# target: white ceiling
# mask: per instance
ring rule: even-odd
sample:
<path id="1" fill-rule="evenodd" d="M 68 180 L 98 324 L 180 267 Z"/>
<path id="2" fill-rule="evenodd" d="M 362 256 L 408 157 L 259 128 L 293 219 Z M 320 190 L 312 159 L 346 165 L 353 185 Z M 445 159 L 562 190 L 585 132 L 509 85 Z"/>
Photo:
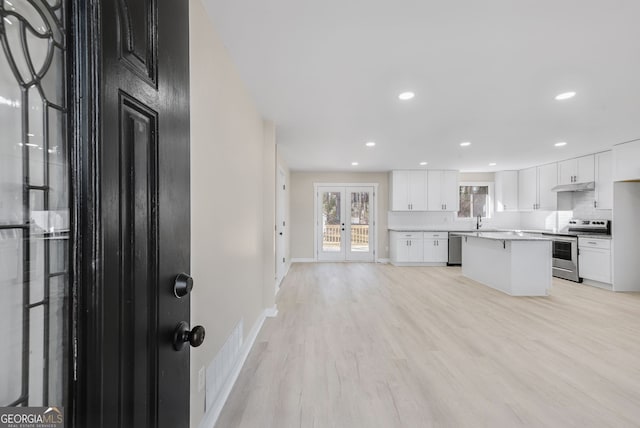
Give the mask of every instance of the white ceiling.
<path id="1" fill-rule="evenodd" d="M 640 137 L 640 1 L 634 0 L 271 0 L 204 0 L 220 35 L 261 113 L 276 123 L 279 147 L 293 170 L 344 170 L 375 171 L 399 168 L 417 168 L 420 161 L 429 161 L 428 168 L 451 168 L 466 171 L 488 171 L 522 168 L 606 149 L 612 145 Z M 558 93 L 576 90 L 577 97 L 563 102 L 553 100 Z M 416 93 L 416 98 L 408 102 L 398 101 L 397 94 L 407 89 Z M 372 150 L 363 144 L 371 139 L 378 144 Z M 553 147 L 559 140 L 569 143 L 563 149 Z M 472 141 L 470 148 L 460 148 L 460 141 Z M 359 161 L 359 167 L 351 167 L 351 161 Z"/>

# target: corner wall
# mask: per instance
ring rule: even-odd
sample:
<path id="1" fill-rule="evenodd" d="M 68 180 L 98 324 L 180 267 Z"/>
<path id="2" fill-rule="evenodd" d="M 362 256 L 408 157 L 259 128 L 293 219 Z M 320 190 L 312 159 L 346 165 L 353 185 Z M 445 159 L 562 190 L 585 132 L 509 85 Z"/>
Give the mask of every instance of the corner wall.
<path id="1" fill-rule="evenodd" d="M 191 298 L 191 323 L 203 325 L 206 329 L 206 339 L 202 347 L 191 349 L 191 427 L 198 427 L 203 417 L 205 408 L 205 389 L 199 390 L 199 371 L 210 366 L 241 320 L 245 329 L 239 333 L 246 344 L 251 328 L 261 321 L 265 308 L 274 306 L 273 279 L 267 282 L 270 293 L 266 292 L 266 278 L 273 277 L 273 232 L 274 210 L 275 136 L 273 125 L 263 121 L 222 43 L 201 0 L 190 0 L 191 133 L 191 237 L 191 272 L 195 283 Z"/>

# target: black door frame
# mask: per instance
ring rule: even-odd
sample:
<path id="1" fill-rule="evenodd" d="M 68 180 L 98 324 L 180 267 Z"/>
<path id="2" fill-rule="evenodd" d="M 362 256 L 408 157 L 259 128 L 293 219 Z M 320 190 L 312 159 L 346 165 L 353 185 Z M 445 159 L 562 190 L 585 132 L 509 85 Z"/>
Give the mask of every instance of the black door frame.
<path id="1" fill-rule="evenodd" d="M 100 292 L 102 284 L 98 262 L 102 259 L 100 236 L 101 222 L 99 201 L 100 175 L 100 125 L 99 118 L 101 98 L 99 71 L 100 35 L 100 0 L 70 0 L 69 21 L 69 82 L 71 153 L 71 234 L 70 238 L 71 332 L 69 363 L 69 399 L 67 413 L 69 427 L 83 427 L 94 426 L 90 417 L 100 415 L 102 411 L 100 398 L 102 371 L 100 367 L 102 319 Z"/>

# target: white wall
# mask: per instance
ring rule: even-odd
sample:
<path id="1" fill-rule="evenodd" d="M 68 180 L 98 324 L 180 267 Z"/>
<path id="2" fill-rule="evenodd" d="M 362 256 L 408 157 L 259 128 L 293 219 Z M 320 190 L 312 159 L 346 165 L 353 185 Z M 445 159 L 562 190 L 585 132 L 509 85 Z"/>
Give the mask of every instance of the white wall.
<path id="1" fill-rule="evenodd" d="M 191 272 L 195 282 L 191 300 L 192 312 L 192 323 L 205 326 L 207 333 L 205 342 L 201 347 L 191 350 L 191 427 L 198 427 L 204 412 L 204 391 L 198 391 L 198 371 L 210 364 L 237 324 L 243 319 L 245 340 L 249 331 L 260 318 L 265 308 L 273 306 L 273 232 L 274 210 L 275 136 L 272 124 L 263 121 L 215 31 L 201 0 L 190 0 L 191 118 L 191 179 L 192 261 Z"/>

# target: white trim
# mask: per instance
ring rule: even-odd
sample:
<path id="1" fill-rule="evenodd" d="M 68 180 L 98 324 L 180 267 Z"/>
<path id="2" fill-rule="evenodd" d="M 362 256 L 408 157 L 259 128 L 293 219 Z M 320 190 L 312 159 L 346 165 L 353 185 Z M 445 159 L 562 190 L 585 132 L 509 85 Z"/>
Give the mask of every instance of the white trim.
<path id="1" fill-rule="evenodd" d="M 310 263 L 318 261 L 314 258 L 292 258 L 291 261 L 292 265 L 294 263 Z"/>
<path id="2" fill-rule="evenodd" d="M 390 263 L 390 259 L 388 258 L 380 258 L 375 261 L 378 263 L 384 264 L 388 264 Z"/>
<path id="3" fill-rule="evenodd" d="M 239 353 L 239 357 L 227 380 L 221 389 L 217 399 L 203 417 L 199 425 L 200 428 L 209 428 L 215 425 L 239 375 L 244 364 L 266 319 L 268 311 L 272 310 L 272 307 L 264 310 L 254 324 L 245 341 Z"/>
<path id="4" fill-rule="evenodd" d="M 265 309 L 265 317 L 269 318 L 273 318 L 277 317 L 278 313 L 277 304 L 274 304 L 274 306 L 270 308 Z"/>

